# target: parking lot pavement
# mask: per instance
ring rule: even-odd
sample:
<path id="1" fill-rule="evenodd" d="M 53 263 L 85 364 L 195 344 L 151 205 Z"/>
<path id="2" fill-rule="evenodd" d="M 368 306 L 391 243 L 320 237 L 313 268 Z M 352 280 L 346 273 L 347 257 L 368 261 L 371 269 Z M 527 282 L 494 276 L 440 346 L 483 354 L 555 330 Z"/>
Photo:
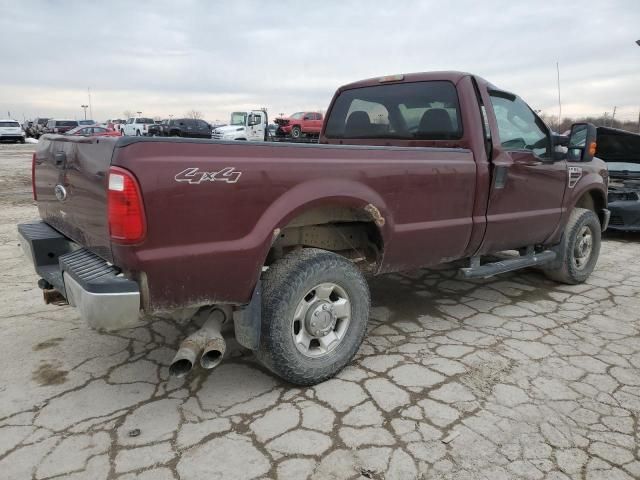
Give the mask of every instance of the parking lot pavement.
<path id="1" fill-rule="evenodd" d="M 575 286 L 557 285 L 532 271 L 472 282 L 457 280 L 453 269 L 426 270 L 373 279 L 370 331 L 354 362 L 335 379 L 311 388 L 293 388 L 259 368 L 249 353 L 236 347 L 218 369 L 179 380 L 168 378 L 168 365 L 185 328 L 161 319 L 145 328 L 106 334 L 87 329 L 72 308 L 43 305 L 32 267 L 24 260 L 16 239 L 15 223 L 36 217 L 29 186 L 31 146 L 0 146 L 0 290 L 3 294 L 0 321 L 0 477 L 14 479 L 171 479 L 330 478 L 409 479 L 419 478 L 472 479 L 625 479 L 640 478 L 640 283 L 639 238 L 606 240 L 597 269 L 587 284 Z"/>

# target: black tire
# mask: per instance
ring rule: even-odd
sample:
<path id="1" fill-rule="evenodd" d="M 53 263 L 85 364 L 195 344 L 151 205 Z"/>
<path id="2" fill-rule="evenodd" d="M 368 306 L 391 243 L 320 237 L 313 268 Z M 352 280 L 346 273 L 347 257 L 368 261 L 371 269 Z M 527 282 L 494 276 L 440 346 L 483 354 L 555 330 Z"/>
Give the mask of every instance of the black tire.
<path id="1" fill-rule="evenodd" d="M 20 145 L 21 144 L 25 144 L 25 138 L 23 138 L 19 140 Z"/>
<path id="2" fill-rule="evenodd" d="M 559 257 L 550 267 L 542 268 L 546 276 L 555 281 L 568 284 L 577 284 L 585 282 L 595 268 L 598 258 L 601 245 L 601 226 L 598 218 L 592 210 L 580 208 L 575 208 L 571 213 L 560 242 L 554 249 Z M 584 253 L 585 244 L 590 242 L 588 257 L 580 255 Z"/>
<path id="3" fill-rule="evenodd" d="M 298 126 L 294 126 L 291 130 L 291 136 L 293 139 L 297 139 L 301 138 L 302 134 L 301 128 Z"/>
<path id="4" fill-rule="evenodd" d="M 256 353 L 258 359 L 272 372 L 291 383 L 299 385 L 313 385 L 332 377 L 349 363 L 357 351 L 365 336 L 370 306 L 370 298 L 368 286 L 364 277 L 350 260 L 328 251 L 310 248 L 293 252 L 273 264 L 263 276 L 262 326 L 260 347 Z M 317 357 L 309 357 L 300 352 L 293 337 L 294 313 L 301 301 L 318 285 L 331 282 L 346 293 L 350 303 L 350 318 L 342 338 L 334 348 Z"/>

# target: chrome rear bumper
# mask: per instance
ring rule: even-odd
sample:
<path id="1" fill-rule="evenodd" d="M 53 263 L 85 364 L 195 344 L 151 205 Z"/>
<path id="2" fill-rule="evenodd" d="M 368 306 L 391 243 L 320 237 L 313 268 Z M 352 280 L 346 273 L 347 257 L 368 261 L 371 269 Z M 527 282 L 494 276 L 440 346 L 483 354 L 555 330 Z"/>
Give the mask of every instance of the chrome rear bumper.
<path id="1" fill-rule="evenodd" d="M 140 291 L 137 283 L 124 277 L 118 269 L 93 253 L 71 241 L 44 222 L 40 221 L 18 225 L 19 239 L 24 252 L 34 265 L 36 272 L 66 299 L 68 303 L 78 309 L 82 318 L 93 328 L 104 330 L 114 330 L 133 327 L 140 323 Z"/>

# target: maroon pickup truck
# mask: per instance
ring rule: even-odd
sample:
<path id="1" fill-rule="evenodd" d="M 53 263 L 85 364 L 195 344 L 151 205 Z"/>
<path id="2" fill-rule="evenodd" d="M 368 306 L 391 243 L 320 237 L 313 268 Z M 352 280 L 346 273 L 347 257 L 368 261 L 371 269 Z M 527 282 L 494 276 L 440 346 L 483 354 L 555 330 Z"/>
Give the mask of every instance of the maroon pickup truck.
<path id="1" fill-rule="evenodd" d="M 96 329 L 128 328 L 162 313 L 190 319 L 199 329 L 183 341 L 170 370 L 182 376 L 197 363 L 209 369 L 220 363 L 226 346 L 220 330 L 223 323 L 233 322 L 237 342 L 254 351 L 259 360 L 276 374 L 295 384 L 312 384 L 333 376 L 351 360 L 365 336 L 371 302 L 365 276 L 426 267 L 466 258 L 461 277 L 482 278 L 523 267 L 537 267 L 559 282 L 581 283 L 590 275 L 598 259 L 601 231 L 608 225 L 606 165 L 595 157 L 596 129 L 590 124 L 574 124 L 570 137 L 554 135 L 524 101 L 472 74 L 456 72 L 434 72 L 374 78 L 340 87 L 331 102 L 318 145 L 232 142 L 174 138 L 85 138 L 44 135 L 33 157 L 33 184 L 41 221 L 21 224 L 18 228 L 24 250 L 34 264 L 46 299 L 68 301 Z"/>

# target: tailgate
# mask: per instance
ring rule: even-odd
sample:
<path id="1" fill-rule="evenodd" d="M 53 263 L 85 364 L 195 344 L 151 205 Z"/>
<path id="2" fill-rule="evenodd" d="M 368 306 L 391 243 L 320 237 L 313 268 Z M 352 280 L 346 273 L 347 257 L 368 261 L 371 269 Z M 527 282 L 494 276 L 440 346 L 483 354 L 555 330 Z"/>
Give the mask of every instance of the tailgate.
<path id="1" fill-rule="evenodd" d="M 41 218 L 64 235 L 108 261 L 112 261 L 107 212 L 107 178 L 113 152 L 117 142 L 116 138 L 95 137 L 91 138 L 56 135 L 46 135 L 40 139 L 37 147 L 34 173 L 38 207 Z"/>

